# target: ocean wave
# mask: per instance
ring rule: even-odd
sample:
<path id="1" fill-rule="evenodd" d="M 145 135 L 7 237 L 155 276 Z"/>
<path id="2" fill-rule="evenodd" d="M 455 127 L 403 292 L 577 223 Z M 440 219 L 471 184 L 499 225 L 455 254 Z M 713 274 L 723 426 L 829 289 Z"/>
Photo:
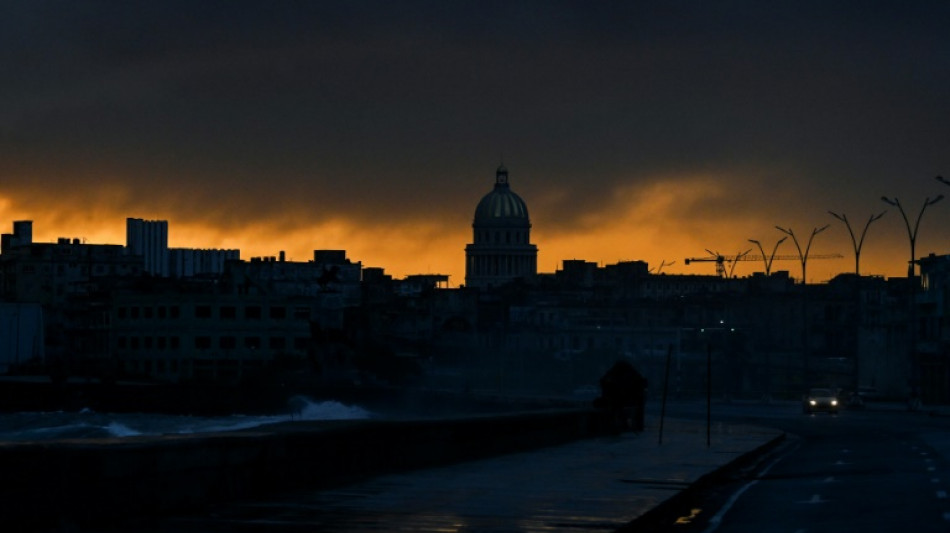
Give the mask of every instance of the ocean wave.
<path id="1" fill-rule="evenodd" d="M 87 408 L 76 412 L 45 412 L 0 414 L 0 442 L 45 441 L 67 439 L 91 439 L 226 432 L 250 429 L 270 424 L 289 422 L 372 418 L 372 412 L 358 406 L 345 404 L 334 400 L 316 401 L 304 396 L 297 396 L 288 401 L 288 412 L 274 415 L 236 415 L 221 417 L 202 417 L 138 413 L 134 414 L 100 413 Z"/>

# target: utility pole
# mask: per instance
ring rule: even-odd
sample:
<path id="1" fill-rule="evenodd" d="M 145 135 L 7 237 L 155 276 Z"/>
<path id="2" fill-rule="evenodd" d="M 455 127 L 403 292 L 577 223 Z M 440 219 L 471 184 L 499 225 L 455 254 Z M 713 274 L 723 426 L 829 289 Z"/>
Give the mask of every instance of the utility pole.
<path id="1" fill-rule="evenodd" d="M 856 240 L 855 235 L 846 214 L 840 214 L 830 211 L 827 212 L 845 224 L 851 238 L 855 255 L 855 274 L 860 277 L 860 256 L 864 241 L 870 224 L 882 217 L 887 212 L 886 210 L 876 215 L 871 215 L 864 227 L 859 240 Z"/>

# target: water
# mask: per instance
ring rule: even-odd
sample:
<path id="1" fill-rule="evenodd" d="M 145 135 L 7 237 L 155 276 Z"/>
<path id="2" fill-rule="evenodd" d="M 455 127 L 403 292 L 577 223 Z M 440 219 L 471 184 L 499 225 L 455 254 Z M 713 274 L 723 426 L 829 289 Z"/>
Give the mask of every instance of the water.
<path id="1" fill-rule="evenodd" d="M 25 412 L 0 414 L 0 442 L 20 442 L 71 439 L 123 438 L 127 437 L 174 434 L 186 434 L 229 431 L 252 428 L 274 423 L 300 421 L 356 419 L 373 418 L 373 413 L 361 407 L 330 400 L 318 402 L 299 396 L 290 400 L 292 413 L 275 415 L 236 415 L 216 417 L 203 417 L 176 415 L 100 413 L 87 409 L 77 412 Z"/>

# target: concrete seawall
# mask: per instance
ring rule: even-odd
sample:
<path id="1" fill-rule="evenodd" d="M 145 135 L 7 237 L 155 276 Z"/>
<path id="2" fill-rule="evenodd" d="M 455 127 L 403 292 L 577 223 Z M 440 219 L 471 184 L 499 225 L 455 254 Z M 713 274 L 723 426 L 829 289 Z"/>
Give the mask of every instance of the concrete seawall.
<path id="1" fill-rule="evenodd" d="M 611 431 L 604 411 L 577 409 L 439 419 L 400 421 L 375 420 L 283 423 L 252 430 L 213 434 L 0 444 L 0 514 L 6 522 L 37 527 L 61 524 L 109 524 L 132 517 L 195 509 L 211 503 L 263 495 L 300 488 L 323 488 L 341 485 L 385 473 L 451 463 L 558 444 Z"/>

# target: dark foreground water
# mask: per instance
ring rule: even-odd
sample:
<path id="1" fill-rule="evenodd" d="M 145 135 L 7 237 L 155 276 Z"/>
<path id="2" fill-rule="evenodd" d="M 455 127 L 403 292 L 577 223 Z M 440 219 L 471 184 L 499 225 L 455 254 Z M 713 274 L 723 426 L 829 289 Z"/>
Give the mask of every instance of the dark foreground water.
<path id="1" fill-rule="evenodd" d="M 86 409 L 76 412 L 34 412 L 0 413 L 0 442 L 15 442 L 73 439 L 118 438 L 148 435 L 183 434 L 229 431 L 252 428 L 268 424 L 292 421 L 359 419 L 372 418 L 374 414 L 360 406 L 345 404 L 335 400 L 315 401 L 305 397 L 292 398 L 293 412 L 275 415 L 238 415 L 210 417 L 135 413 L 101 413 Z"/>

